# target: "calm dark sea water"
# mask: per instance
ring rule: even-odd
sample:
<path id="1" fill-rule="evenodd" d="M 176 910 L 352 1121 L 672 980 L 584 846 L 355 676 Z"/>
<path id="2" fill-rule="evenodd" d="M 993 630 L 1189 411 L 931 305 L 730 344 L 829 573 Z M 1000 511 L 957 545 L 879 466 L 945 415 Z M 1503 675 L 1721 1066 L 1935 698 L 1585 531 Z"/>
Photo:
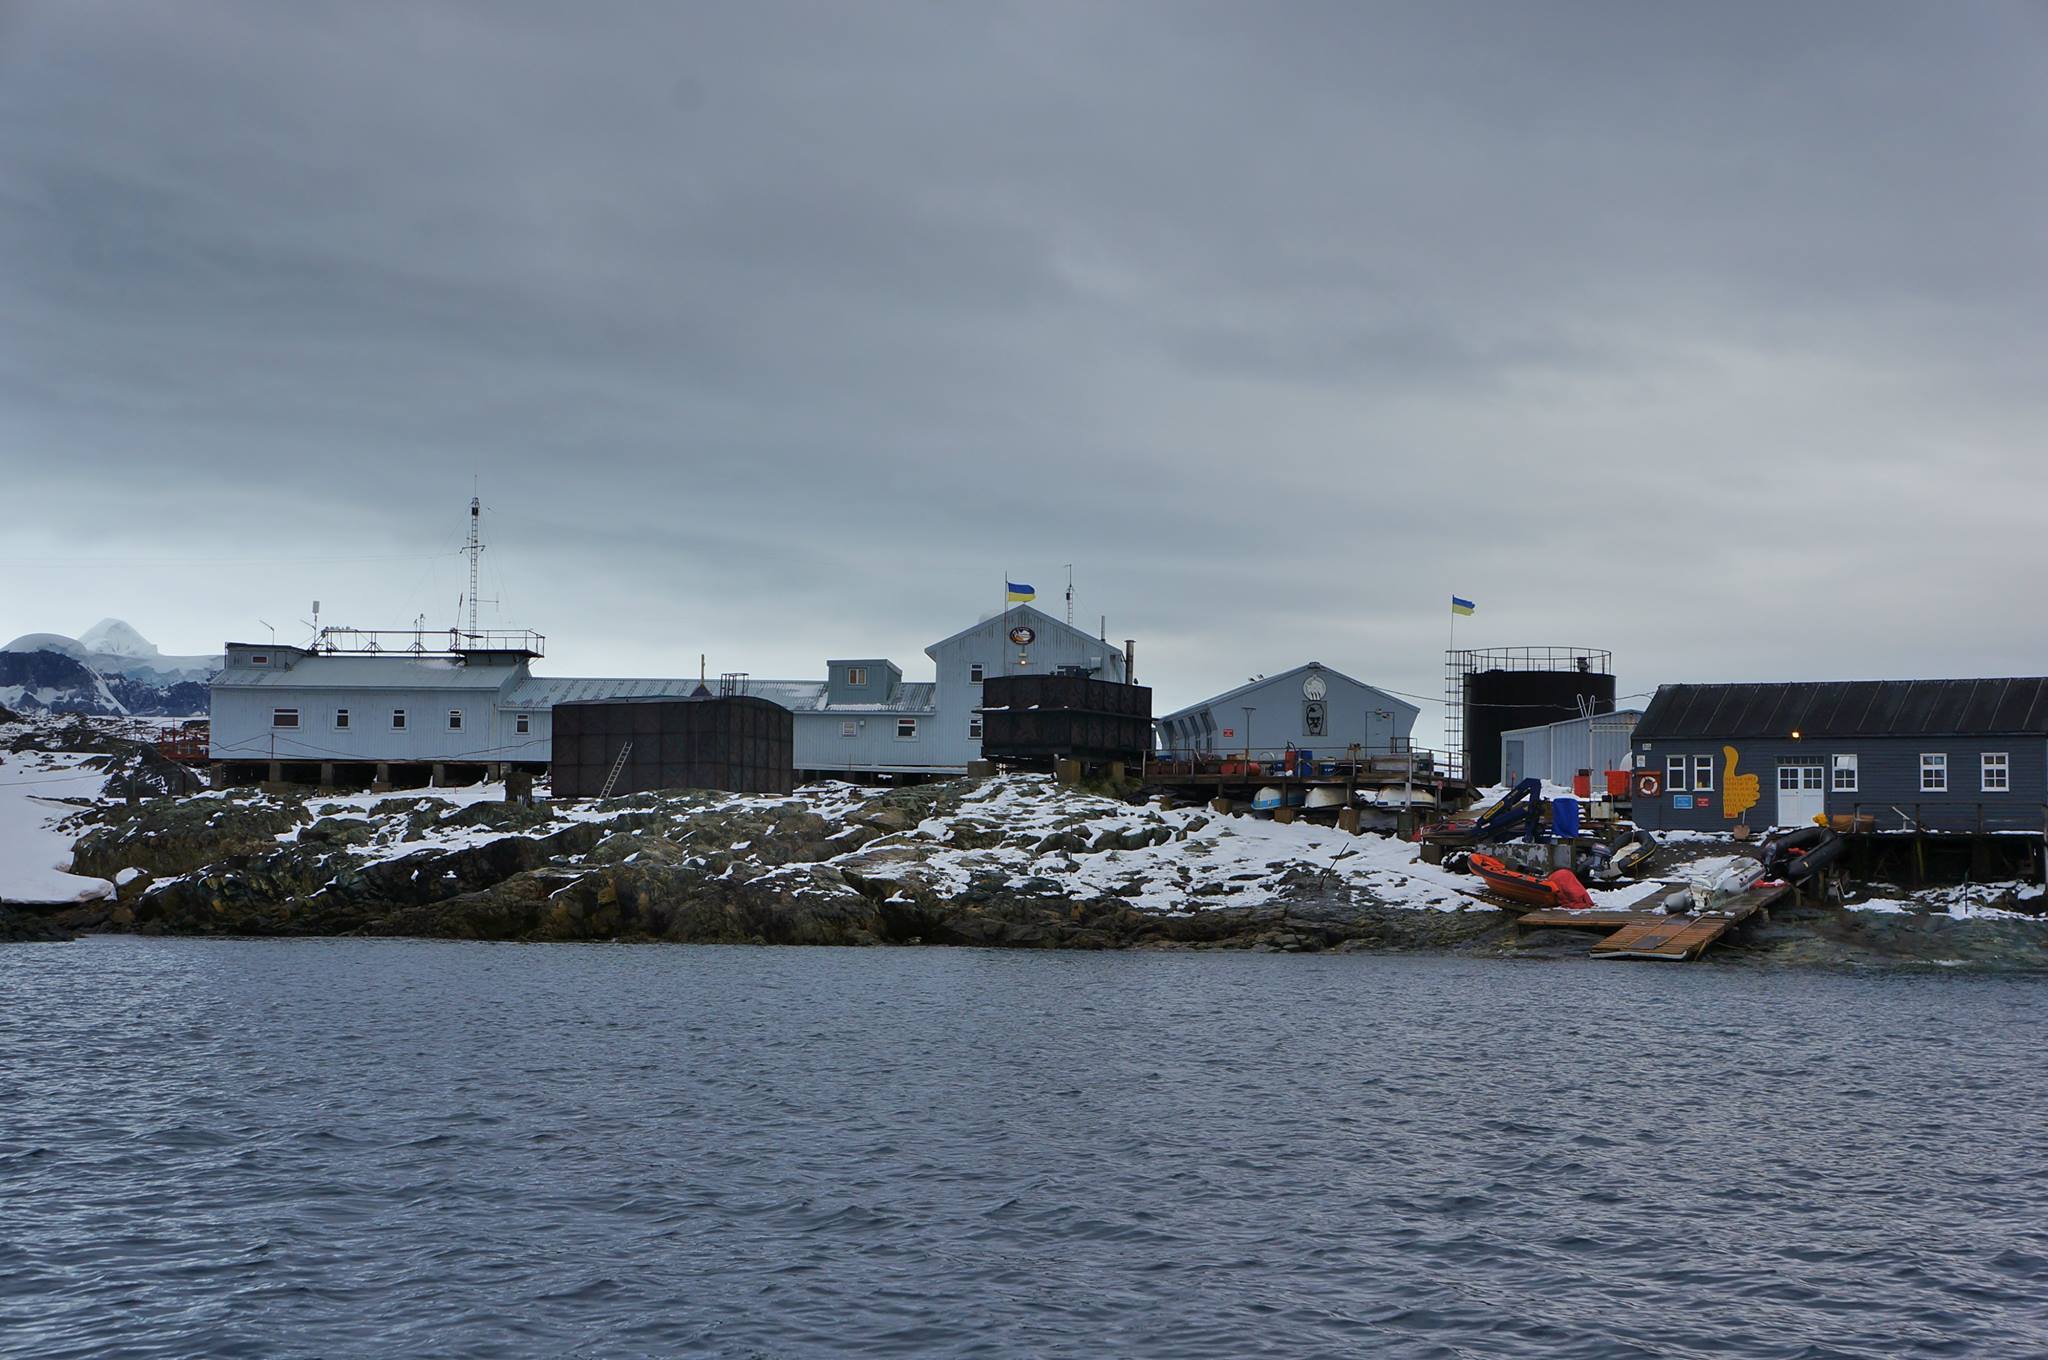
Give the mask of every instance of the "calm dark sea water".
<path id="1" fill-rule="evenodd" d="M 1398 958 L 803 950 L 102 939 L 0 950 L 0 1351 L 12 1356 L 366 1355 L 1715 1356 L 2044 1355 L 2048 1340 L 2048 984 L 2009 978 Z"/>

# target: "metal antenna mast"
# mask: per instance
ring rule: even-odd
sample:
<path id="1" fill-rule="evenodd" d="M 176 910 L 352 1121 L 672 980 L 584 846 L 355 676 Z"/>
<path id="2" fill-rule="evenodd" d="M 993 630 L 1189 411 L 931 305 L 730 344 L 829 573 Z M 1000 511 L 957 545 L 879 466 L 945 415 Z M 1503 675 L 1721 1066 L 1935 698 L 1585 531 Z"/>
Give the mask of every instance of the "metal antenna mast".
<path id="1" fill-rule="evenodd" d="M 469 509 L 469 532 L 468 543 L 464 550 L 469 560 L 468 607 L 468 636 L 473 642 L 478 632 L 479 559 L 483 546 L 480 540 L 480 499 L 473 495 Z"/>
<path id="2" fill-rule="evenodd" d="M 1072 564 L 1066 564 L 1067 577 L 1066 590 L 1066 604 L 1065 621 L 1068 626 L 1072 627 L 1073 615 L 1073 573 Z"/>

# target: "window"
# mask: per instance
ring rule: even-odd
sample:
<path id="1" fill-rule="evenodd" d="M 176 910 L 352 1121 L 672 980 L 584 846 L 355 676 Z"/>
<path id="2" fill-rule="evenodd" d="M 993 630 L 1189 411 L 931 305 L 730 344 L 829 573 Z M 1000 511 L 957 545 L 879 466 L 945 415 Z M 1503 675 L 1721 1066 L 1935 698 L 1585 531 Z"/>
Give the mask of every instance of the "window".
<path id="1" fill-rule="evenodd" d="M 2006 792 L 2010 790 L 2010 774 L 2009 757 L 2007 753 L 1987 753 L 1981 754 L 1981 788 L 1983 792 Z"/>
<path id="2" fill-rule="evenodd" d="M 969 718 L 968 727 L 968 735 L 970 739 L 978 741 L 983 738 L 983 717 L 977 713 Z"/>
<path id="3" fill-rule="evenodd" d="M 273 727 L 281 729 L 297 729 L 300 725 L 298 708 L 274 708 L 273 713 Z"/>
<path id="4" fill-rule="evenodd" d="M 350 711 L 346 708 L 339 708 L 335 711 L 334 720 L 334 727 L 338 730 L 347 730 L 350 726 Z"/>
<path id="5" fill-rule="evenodd" d="M 1947 792 L 1948 786 L 1947 757 L 1945 753 L 1923 753 L 1920 757 L 1920 792 Z"/>
<path id="6" fill-rule="evenodd" d="M 258 653 L 252 653 L 249 658 L 249 663 L 253 666 L 268 666 L 270 658 L 268 654 Z"/>
<path id="7" fill-rule="evenodd" d="M 897 740 L 916 740 L 918 733 L 918 722 L 916 718 L 904 717 L 898 719 L 896 734 Z"/>
<path id="8" fill-rule="evenodd" d="M 972 663 L 969 668 L 969 678 L 971 683 L 982 683 L 985 678 L 985 668 L 983 663 Z"/>
<path id="9" fill-rule="evenodd" d="M 856 720 L 843 720 L 840 726 L 840 734 L 842 738 L 851 738 L 857 736 L 859 725 Z"/>
<path id="10" fill-rule="evenodd" d="M 519 713 L 514 716 L 515 734 L 520 735 L 527 735 L 531 732 L 530 714 L 524 713 Z"/>
<path id="11" fill-rule="evenodd" d="M 402 708 L 392 709 L 391 720 L 391 726 L 393 730 L 404 730 L 407 726 L 407 711 Z"/>
<path id="12" fill-rule="evenodd" d="M 1832 757 L 1832 790 L 1839 792 L 1857 792 L 1859 787 L 1858 772 L 1858 756 L 1854 754 L 1837 754 Z"/>
<path id="13" fill-rule="evenodd" d="M 1709 755 L 1693 756 L 1693 789 L 1703 791 L 1710 791 L 1714 788 L 1713 757 Z"/>
<path id="14" fill-rule="evenodd" d="M 462 709 L 450 709 L 448 715 L 448 731 L 461 731 L 463 728 L 464 714 Z"/>
<path id="15" fill-rule="evenodd" d="M 850 667 L 847 671 L 847 677 L 846 682 L 849 687 L 860 688 L 867 686 L 867 672 L 865 667 Z"/>
<path id="16" fill-rule="evenodd" d="M 1679 791 L 1687 789 L 1687 758 L 1683 756 L 1667 756 L 1666 785 L 1668 790 Z"/>

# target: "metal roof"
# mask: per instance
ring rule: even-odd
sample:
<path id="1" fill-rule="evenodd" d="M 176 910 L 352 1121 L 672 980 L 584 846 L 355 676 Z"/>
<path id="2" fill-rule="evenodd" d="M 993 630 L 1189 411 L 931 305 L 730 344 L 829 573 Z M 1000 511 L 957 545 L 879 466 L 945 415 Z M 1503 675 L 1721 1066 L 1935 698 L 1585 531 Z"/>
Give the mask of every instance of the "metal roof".
<path id="1" fill-rule="evenodd" d="M 1155 718 L 1156 723 L 1168 722 L 1211 707 L 1227 706 L 1229 702 L 1253 690 L 1314 670 L 1380 695 L 1390 703 L 1419 716 L 1420 710 L 1418 706 L 1319 662 L 1312 661 L 1238 686 L 1232 689 Z"/>
<path id="2" fill-rule="evenodd" d="M 1590 717 L 1576 717 L 1553 722 L 1506 730 L 1501 733 L 1502 738 L 1524 738 L 1533 733 L 1548 732 L 1582 726 L 1590 722 L 1596 726 L 1606 724 L 1616 729 L 1630 729 L 1641 720 L 1643 709 L 1617 709 L 1607 713 L 1595 714 Z"/>
<path id="3" fill-rule="evenodd" d="M 677 699 L 693 697 L 701 682 L 693 678 L 528 677 L 503 698 L 504 706 L 546 709 L 557 703 L 631 699 Z M 828 682 L 821 680 L 765 680 L 748 678 L 740 683 L 739 694 L 768 700 L 794 712 L 847 713 L 925 713 L 935 709 L 935 685 L 930 682 L 903 683 L 898 689 L 896 701 L 887 703 L 827 704 Z"/>
<path id="4" fill-rule="evenodd" d="M 231 666 L 219 672 L 210 683 L 216 688 L 405 690 L 428 689 L 495 691 L 523 673 L 519 664 L 467 664 L 452 658 L 349 654 L 345 655 L 302 655 L 293 665 L 280 667 Z"/>
<path id="5" fill-rule="evenodd" d="M 1808 737 L 2048 734 L 2048 677 L 2019 678 L 1678 685 L 1660 686 L 1634 731 L 1636 740 L 1750 739 L 1788 736 L 1795 730 Z"/>
<path id="6" fill-rule="evenodd" d="M 699 688 L 700 681 L 694 679 L 529 677 L 505 697 L 506 706 L 546 708 L 561 702 L 639 698 L 688 698 Z"/>

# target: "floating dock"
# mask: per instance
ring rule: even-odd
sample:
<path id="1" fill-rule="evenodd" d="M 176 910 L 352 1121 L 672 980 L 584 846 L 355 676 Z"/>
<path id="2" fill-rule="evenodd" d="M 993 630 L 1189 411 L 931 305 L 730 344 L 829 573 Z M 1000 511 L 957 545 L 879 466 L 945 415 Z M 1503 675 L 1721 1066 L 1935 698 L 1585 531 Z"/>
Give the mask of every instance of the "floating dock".
<path id="1" fill-rule="evenodd" d="M 1536 910 L 1519 916 L 1516 927 L 1608 931 L 1608 937 L 1593 946 L 1590 954 L 1596 958 L 1639 958 L 1683 962 L 1696 959 L 1728 932 L 1793 892 L 1790 883 L 1762 885 L 1727 900 L 1710 913 L 1665 913 L 1660 905 L 1678 886 L 1666 882 L 1624 910 Z"/>

